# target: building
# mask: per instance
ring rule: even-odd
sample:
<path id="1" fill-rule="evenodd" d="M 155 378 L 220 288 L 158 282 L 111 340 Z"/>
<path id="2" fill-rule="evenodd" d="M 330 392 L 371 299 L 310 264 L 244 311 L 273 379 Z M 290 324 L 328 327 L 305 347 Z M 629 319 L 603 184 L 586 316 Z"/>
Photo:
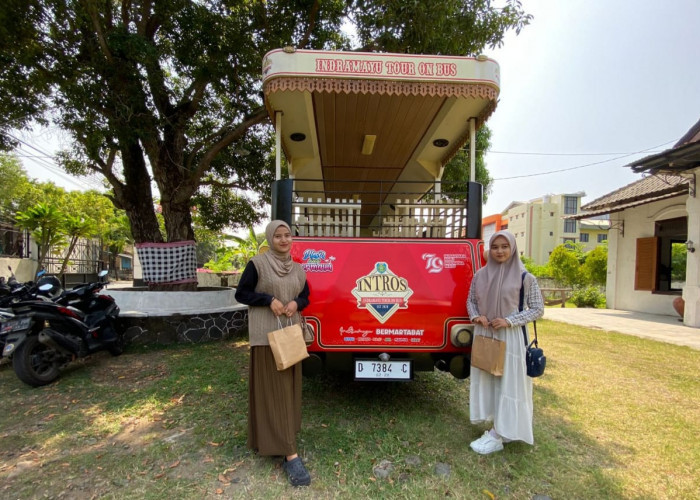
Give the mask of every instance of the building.
<path id="1" fill-rule="evenodd" d="M 607 241 L 608 237 L 608 233 L 610 226 L 610 219 L 606 216 L 602 216 L 605 218 L 591 218 L 579 220 L 579 243 L 581 243 L 585 252 L 592 250 L 599 245 Z"/>
<path id="2" fill-rule="evenodd" d="M 672 315 L 676 314 L 673 302 L 681 296 L 684 300 L 683 322 L 689 326 L 700 327 L 700 252 L 695 251 L 700 244 L 700 199 L 697 195 L 696 177 L 700 170 L 700 120 L 670 149 L 641 159 L 629 165 L 633 171 L 648 175 L 640 180 L 609 193 L 583 206 L 580 218 L 610 213 L 610 226 L 606 294 L 608 308 Z"/>
<path id="3" fill-rule="evenodd" d="M 487 248 L 490 239 L 493 234 L 501 230 L 508 228 L 508 221 L 500 214 L 493 214 L 495 215 L 488 216 L 482 219 L 482 238 Z"/>
<path id="4" fill-rule="evenodd" d="M 587 249 L 593 248 L 606 239 L 600 233 L 607 233 L 604 222 L 594 222 L 584 225 L 582 230 L 578 220 L 565 217 L 579 214 L 581 205 L 581 197 L 586 196 L 584 192 L 556 194 L 550 194 L 525 202 L 512 202 L 501 214 L 502 219 L 507 219 L 507 229 L 514 234 L 521 256 L 530 258 L 538 265 L 546 264 L 553 249 L 557 246 L 567 242 L 576 243 L 580 241 L 583 233 Z"/>

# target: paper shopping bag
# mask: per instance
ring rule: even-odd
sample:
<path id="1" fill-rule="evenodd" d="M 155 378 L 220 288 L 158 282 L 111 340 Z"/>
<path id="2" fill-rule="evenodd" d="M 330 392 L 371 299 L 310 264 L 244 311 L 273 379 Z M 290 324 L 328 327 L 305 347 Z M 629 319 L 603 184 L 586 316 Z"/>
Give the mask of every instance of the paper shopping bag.
<path id="1" fill-rule="evenodd" d="M 479 335 L 474 337 L 471 354 L 471 365 L 495 376 L 502 376 L 505 357 L 505 342 L 491 337 Z"/>
<path id="2" fill-rule="evenodd" d="M 290 325 L 283 327 L 280 322 L 280 329 L 268 333 L 268 340 L 276 362 L 277 370 L 282 371 L 298 363 L 309 356 L 303 334 L 299 324 Z"/>

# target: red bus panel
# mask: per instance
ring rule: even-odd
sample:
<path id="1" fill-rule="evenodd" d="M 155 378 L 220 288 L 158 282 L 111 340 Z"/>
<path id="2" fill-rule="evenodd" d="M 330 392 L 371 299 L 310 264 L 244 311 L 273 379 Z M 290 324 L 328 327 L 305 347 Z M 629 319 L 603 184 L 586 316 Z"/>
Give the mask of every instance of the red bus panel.
<path id="1" fill-rule="evenodd" d="M 293 244 L 292 257 L 305 268 L 310 289 L 310 306 L 303 312 L 316 331 L 316 340 L 309 348 L 309 352 L 354 351 L 453 352 L 458 350 L 448 341 L 451 324 L 464 323 L 467 319 L 466 302 L 473 273 L 482 265 L 482 242 L 475 240 L 374 239 L 333 239 L 296 237 Z"/>

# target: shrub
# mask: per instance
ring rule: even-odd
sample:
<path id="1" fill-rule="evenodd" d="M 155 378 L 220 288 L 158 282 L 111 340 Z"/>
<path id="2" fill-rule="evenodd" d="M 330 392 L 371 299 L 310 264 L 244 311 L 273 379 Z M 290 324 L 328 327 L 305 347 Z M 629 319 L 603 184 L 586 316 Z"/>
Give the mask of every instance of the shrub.
<path id="1" fill-rule="evenodd" d="M 578 307 L 605 307 L 606 301 L 604 293 L 601 292 L 600 289 L 594 286 L 590 286 L 585 288 L 580 288 L 574 291 L 570 299 L 571 302 Z"/>

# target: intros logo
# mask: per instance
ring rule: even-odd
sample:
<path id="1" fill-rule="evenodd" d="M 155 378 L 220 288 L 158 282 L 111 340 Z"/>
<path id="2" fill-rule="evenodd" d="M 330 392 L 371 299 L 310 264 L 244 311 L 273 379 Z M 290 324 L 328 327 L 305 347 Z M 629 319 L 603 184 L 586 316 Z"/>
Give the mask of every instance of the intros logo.
<path id="1" fill-rule="evenodd" d="M 385 322 L 399 309 L 408 309 L 408 300 L 414 291 L 409 287 L 408 280 L 391 272 L 386 262 L 376 262 L 373 270 L 369 274 L 356 278 L 356 287 L 351 291 L 357 300 L 357 307 L 368 311 L 381 323 Z"/>

